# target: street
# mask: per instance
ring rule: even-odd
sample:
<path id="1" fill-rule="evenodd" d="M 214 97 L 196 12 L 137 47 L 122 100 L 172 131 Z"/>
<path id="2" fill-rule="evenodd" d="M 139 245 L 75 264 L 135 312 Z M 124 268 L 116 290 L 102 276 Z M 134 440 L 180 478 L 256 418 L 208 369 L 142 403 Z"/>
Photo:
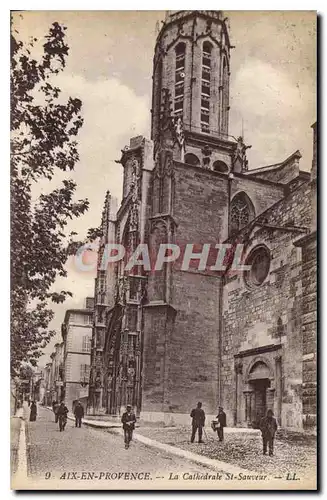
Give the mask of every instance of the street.
<path id="1" fill-rule="evenodd" d="M 213 473 L 210 469 L 178 457 L 169 455 L 163 451 L 148 447 L 138 442 L 132 442 L 129 450 L 124 449 L 123 436 L 103 429 L 95 429 L 85 426 L 76 429 L 74 421 L 68 419 L 66 428 L 64 432 L 60 432 L 58 425 L 54 421 L 54 414 L 48 409 L 38 406 L 38 413 L 36 422 L 28 422 L 28 408 L 25 408 L 26 426 L 27 469 L 30 484 L 29 489 L 34 483 L 34 487 L 53 488 L 71 489 L 76 487 L 87 489 L 102 489 L 111 488 L 132 489 L 138 487 L 152 489 L 151 481 L 157 479 L 162 480 L 162 485 L 167 484 L 171 475 L 186 473 Z M 118 473 L 130 473 L 123 476 L 117 477 Z"/>

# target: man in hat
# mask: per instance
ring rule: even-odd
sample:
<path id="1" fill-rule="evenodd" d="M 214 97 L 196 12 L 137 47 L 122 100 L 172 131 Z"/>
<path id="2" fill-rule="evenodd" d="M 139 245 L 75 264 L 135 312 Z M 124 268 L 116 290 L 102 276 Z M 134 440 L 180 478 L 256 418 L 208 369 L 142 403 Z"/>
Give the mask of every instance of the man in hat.
<path id="1" fill-rule="evenodd" d="M 260 424 L 260 429 L 262 433 L 263 447 L 263 454 L 265 455 L 267 452 L 267 443 L 269 447 L 269 456 L 273 456 L 273 446 L 275 434 L 277 430 L 277 422 L 273 415 L 273 410 L 269 409 L 266 416 L 261 419 Z"/>
<path id="2" fill-rule="evenodd" d="M 84 416 L 84 408 L 80 401 L 78 400 L 76 404 L 74 409 L 75 423 L 75 427 L 81 427 L 82 419 Z"/>
<path id="3" fill-rule="evenodd" d="M 57 413 L 59 424 L 59 426 L 60 432 L 65 430 L 65 427 L 67 423 L 67 419 L 68 409 L 62 400 L 58 409 Z"/>
<path id="4" fill-rule="evenodd" d="M 218 409 L 218 414 L 216 418 L 217 418 L 218 422 L 217 432 L 219 440 L 221 443 L 224 439 L 224 427 L 226 427 L 226 415 L 221 406 Z"/>
<path id="5" fill-rule="evenodd" d="M 202 436 L 203 428 L 205 424 L 205 413 L 203 409 L 202 408 L 202 404 L 203 403 L 199 402 L 197 404 L 197 408 L 192 409 L 190 416 L 191 416 L 192 420 L 192 428 L 191 443 L 193 443 L 195 438 L 196 431 L 198 430 L 198 442 L 202 444 Z"/>
<path id="6" fill-rule="evenodd" d="M 127 404 L 126 408 L 126 412 L 124 412 L 122 416 L 121 421 L 123 423 L 124 437 L 125 445 L 125 449 L 129 449 L 129 444 L 132 439 L 133 431 L 135 427 L 136 420 L 136 416 L 135 415 L 132 411 L 132 406 Z"/>

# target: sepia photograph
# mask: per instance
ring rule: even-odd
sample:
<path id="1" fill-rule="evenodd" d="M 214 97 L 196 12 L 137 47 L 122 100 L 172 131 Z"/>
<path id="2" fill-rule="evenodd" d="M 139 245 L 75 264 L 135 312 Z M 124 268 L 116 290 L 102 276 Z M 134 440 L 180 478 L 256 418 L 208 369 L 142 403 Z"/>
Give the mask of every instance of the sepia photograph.
<path id="1" fill-rule="evenodd" d="M 24 10 L 10 13 L 10 276 L 10 413 L 11 489 L 16 490 L 241 490 L 317 491 L 317 185 L 317 11 L 125 10 Z"/>

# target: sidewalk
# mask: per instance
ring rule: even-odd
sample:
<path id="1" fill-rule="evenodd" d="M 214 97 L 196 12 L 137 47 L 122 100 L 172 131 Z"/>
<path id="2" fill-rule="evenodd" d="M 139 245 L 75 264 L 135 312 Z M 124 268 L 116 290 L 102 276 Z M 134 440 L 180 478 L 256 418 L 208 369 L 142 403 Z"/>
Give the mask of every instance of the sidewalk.
<path id="1" fill-rule="evenodd" d="M 26 435 L 26 422 L 27 412 L 26 403 L 24 403 L 23 407 L 19 408 L 16 413 L 15 416 L 11 417 L 11 489 L 17 489 L 17 485 L 20 484 L 26 486 L 28 481 L 27 470 L 27 458 Z"/>
<path id="2" fill-rule="evenodd" d="M 239 475 L 267 474 L 271 477 L 279 476 L 285 478 L 288 472 L 295 471 L 304 479 L 315 474 L 316 466 L 316 442 L 313 436 L 305 436 L 299 441 L 296 437 L 286 436 L 282 433 L 277 435 L 275 442 L 275 452 L 273 457 L 263 456 L 261 434 L 259 430 L 243 428 L 225 428 L 225 438 L 223 442 L 219 442 L 216 435 L 211 428 L 206 428 L 204 435 L 204 444 L 190 443 L 190 430 L 188 426 L 162 427 L 147 426 L 144 421 L 141 427 L 133 435 L 133 439 L 145 445 L 186 459 L 205 466 L 216 471 Z M 105 430 L 112 433 L 123 435 L 121 424 L 116 422 L 84 418 L 82 423 L 87 426 Z M 70 414 L 68 418 L 73 421 L 75 417 Z"/>
<path id="3" fill-rule="evenodd" d="M 143 444 L 186 459 L 205 466 L 215 471 L 232 473 L 237 475 L 241 473 L 244 474 L 251 474 L 251 472 L 244 468 L 236 467 L 228 463 L 197 454 L 191 451 L 167 444 L 145 436 L 137 432 L 133 432 L 133 440 Z M 123 435 L 123 431 L 120 423 L 118 426 L 118 422 L 106 421 L 83 418 L 83 424 L 90 427 L 106 429 L 110 432 L 117 434 Z M 69 413 L 67 418 L 70 420 L 75 420 L 74 416 Z M 176 428 L 166 427 L 161 429 L 164 430 L 172 429 L 176 430 Z M 231 433 L 235 432 L 234 429 L 230 429 Z M 47 407 L 48 409 L 52 411 L 52 407 Z"/>
<path id="4" fill-rule="evenodd" d="M 23 409 L 21 408 L 17 410 L 16 415 L 11 416 L 10 425 L 10 444 L 11 466 L 11 474 L 13 475 L 17 472 L 18 466 L 18 459 L 19 441 L 21 426 L 21 419 L 23 415 Z"/>

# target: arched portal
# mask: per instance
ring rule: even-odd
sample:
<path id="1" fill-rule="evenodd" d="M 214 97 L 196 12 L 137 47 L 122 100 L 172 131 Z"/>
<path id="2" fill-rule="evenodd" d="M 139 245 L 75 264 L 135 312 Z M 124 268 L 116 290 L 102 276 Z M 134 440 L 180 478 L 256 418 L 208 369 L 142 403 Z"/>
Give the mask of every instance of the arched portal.
<path id="1" fill-rule="evenodd" d="M 268 408 L 271 408 L 271 403 L 269 395 L 269 390 L 271 386 L 272 376 L 271 370 L 268 365 L 264 360 L 260 359 L 253 363 L 248 372 L 247 383 L 249 390 L 245 395 L 246 399 L 245 414 L 246 421 L 254 428 L 259 428 L 261 418 L 265 416 Z"/>

